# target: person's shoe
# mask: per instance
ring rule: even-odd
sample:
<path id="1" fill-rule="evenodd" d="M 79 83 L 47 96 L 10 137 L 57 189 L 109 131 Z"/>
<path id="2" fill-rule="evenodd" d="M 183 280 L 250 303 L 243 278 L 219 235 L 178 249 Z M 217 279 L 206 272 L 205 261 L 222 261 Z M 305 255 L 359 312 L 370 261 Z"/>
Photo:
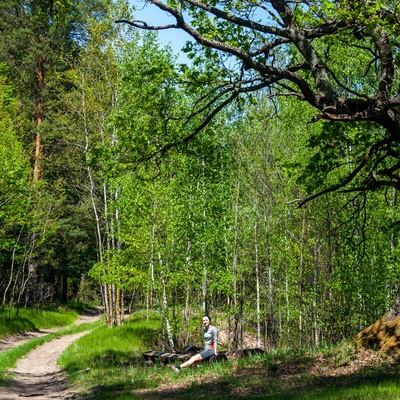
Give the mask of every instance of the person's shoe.
<path id="1" fill-rule="evenodd" d="M 180 368 L 176 367 L 178 366 L 173 365 L 169 365 L 169 369 L 170 367 L 174 372 L 178 373 L 180 372 Z"/>

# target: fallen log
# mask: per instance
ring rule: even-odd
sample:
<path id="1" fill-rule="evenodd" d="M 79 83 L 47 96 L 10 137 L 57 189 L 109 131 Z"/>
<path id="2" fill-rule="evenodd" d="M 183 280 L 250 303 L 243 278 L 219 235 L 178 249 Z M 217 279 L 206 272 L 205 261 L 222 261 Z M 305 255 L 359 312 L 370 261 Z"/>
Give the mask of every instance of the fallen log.
<path id="1" fill-rule="evenodd" d="M 166 364 L 177 361 L 184 362 L 194 355 L 199 353 L 204 349 L 196 346 L 187 346 L 180 352 L 178 351 L 174 352 L 148 351 L 142 354 L 144 358 L 147 363 L 162 362 Z M 252 356 L 258 354 L 263 354 L 264 350 L 257 348 L 252 349 L 244 349 L 232 351 L 223 351 L 214 356 L 209 359 L 209 362 L 217 362 L 224 361 L 230 358 L 234 358 L 247 357 Z"/>
<path id="2" fill-rule="evenodd" d="M 145 361 L 149 362 L 163 361 L 164 363 L 168 363 L 171 361 L 175 360 L 179 354 L 180 353 L 172 352 L 151 351 L 148 351 L 142 354 L 145 360 Z"/>
<path id="3" fill-rule="evenodd" d="M 263 354 L 264 352 L 265 351 L 259 348 L 252 348 L 250 349 L 243 349 L 231 351 L 226 352 L 226 356 L 229 358 L 235 358 L 248 357 L 253 356 L 259 354 Z"/>
<path id="4" fill-rule="evenodd" d="M 227 357 L 226 352 L 219 352 L 218 354 L 211 357 L 208 361 L 209 363 L 216 362 L 227 361 Z"/>

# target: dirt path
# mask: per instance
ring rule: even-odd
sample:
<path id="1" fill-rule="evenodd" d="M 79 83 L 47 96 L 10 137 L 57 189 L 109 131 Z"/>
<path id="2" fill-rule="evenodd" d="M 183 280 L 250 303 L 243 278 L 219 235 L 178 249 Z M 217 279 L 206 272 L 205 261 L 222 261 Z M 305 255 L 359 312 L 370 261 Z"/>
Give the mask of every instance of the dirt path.
<path id="1" fill-rule="evenodd" d="M 64 351 L 76 340 L 90 332 L 89 331 L 71 335 L 66 335 L 46 343 L 30 352 L 26 356 L 18 361 L 15 369 L 11 370 L 14 376 L 14 378 L 9 387 L 0 387 L 0 400 L 20 400 L 25 397 L 41 400 L 57 399 L 55 400 L 79 399 L 79 395 L 76 395 L 77 389 L 70 386 L 63 372 L 57 365 L 57 360 Z M 0 350 L 13 347 L 35 337 L 42 336 L 58 330 L 49 330 L 21 335 L 14 335 L 3 340 L 0 344 Z M 75 323 L 78 324 L 93 322 L 100 317 L 94 314 L 92 315 L 83 316 Z"/>

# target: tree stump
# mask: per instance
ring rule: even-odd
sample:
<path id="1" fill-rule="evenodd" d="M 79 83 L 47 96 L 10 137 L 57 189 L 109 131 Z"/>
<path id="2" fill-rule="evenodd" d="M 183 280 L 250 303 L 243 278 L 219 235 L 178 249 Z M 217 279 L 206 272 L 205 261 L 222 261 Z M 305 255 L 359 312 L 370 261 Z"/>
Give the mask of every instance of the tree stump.
<path id="1" fill-rule="evenodd" d="M 394 301 L 392 305 L 386 314 L 372 325 L 359 332 L 355 339 L 356 344 L 363 347 L 375 349 L 396 358 L 400 357 L 400 281 L 397 284 L 397 289 Z"/>

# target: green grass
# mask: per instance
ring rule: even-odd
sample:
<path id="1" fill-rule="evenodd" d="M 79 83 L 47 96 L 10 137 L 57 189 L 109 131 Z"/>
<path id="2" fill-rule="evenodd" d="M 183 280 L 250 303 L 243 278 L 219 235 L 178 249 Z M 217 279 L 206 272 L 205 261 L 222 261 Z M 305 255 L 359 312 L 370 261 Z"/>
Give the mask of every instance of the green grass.
<path id="1" fill-rule="evenodd" d="M 157 350 L 159 337 L 159 320 L 157 316 L 147 322 L 142 314 L 137 313 L 125 324 L 116 328 L 105 328 L 102 321 L 94 325 L 88 324 L 65 329 L 42 338 L 32 340 L 25 344 L 0 354 L 0 383 L 8 384 L 3 372 L 14 365 L 16 360 L 24 355 L 31 349 L 58 336 L 93 328 L 91 333 L 81 338 L 66 350 L 59 360 L 59 365 L 65 369 L 70 380 L 82 388 L 82 395 L 88 400 L 97 400 L 174 399 L 178 400 L 193 399 L 241 400 L 245 398 L 253 400 L 328 400 L 332 399 L 371 400 L 381 399 L 400 400 L 400 365 L 392 362 L 387 358 L 376 357 L 362 368 L 347 370 L 346 374 L 339 374 L 340 368 L 351 365 L 357 357 L 354 346 L 349 342 L 316 350 L 309 349 L 281 350 L 268 352 L 262 355 L 219 363 L 205 364 L 195 368 L 183 370 L 180 374 L 176 374 L 161 363 L 146 365 L 142 356 L 143 352 L 150 349 Z M 324 368 L 328 368 L 330 373 L 322 373 Z"/>
<path id="2" fill-rule="evenodd" d="M 162 376 L 159 372 L 159 366 L 149 368 L 144 366 L 143 362 L 142 353 L 150 348 L 154 348 L 158 338 L 158 318 L 147 322 L 139 315 L 131 319 L 131 323 L 110 329 L 103 326 L 95 330 L 90 334 L 80 339 L 76 345 L 67 349 L 59 360 L 59 365 L 63 367 L 70 376 L 72 380 L 87 387 L 97 386 L 101 382 L 102 387 L 118 388 L 123 390 L 127 389 L 149 387 L 157 387 Z M 84 372 L 89 368 L 90 372 Z M 163 367 L 164 373 L 167 368 Z"/>
<path id="3" fill-rule="evenodd" d="M 48 309 L 41 310 L 21 308 L 17 309 L 13 307 L 4 307 L 0 309 L 0 338 L 5 337 L 6 335 L 55 327 L 67 326 L 73 323 L 79 315 L 76 309 L 71 308 L 55 307 Z"/>
<path id="4" fill-rule="evenodd" d="M 185 369 L 178 375 L 161 363 L 156 363 L 150 366 L 145 364 L 141 354 L 145 351 L 151 349 L 155 350 L 159 326 L 157 317 L 147 323 L 141 315 L 135 315 L 128 324 L 112 329 L 101 327 L 79 340 L 75 346 L 69 348 L 58 362 L 66 369 L 72 381 L 84 388 L 84 395 L 87 400 L 163 399 L 219 399 L 288 400 L 310 399 L 314 400 L 343 399 L 373 400 L 380 399 L 400 399 L 399 365 L 382 363 L 376 364 L 346 375 L 320 375 L 314 371 L 322 356 L 333 370 L 350 362 L 355 356 L 355 348 L 350 342 L 313 351 L 309 349 L 281 350 L 250 358 L 218 363 L 205 364 L 192 369 Z"/>

